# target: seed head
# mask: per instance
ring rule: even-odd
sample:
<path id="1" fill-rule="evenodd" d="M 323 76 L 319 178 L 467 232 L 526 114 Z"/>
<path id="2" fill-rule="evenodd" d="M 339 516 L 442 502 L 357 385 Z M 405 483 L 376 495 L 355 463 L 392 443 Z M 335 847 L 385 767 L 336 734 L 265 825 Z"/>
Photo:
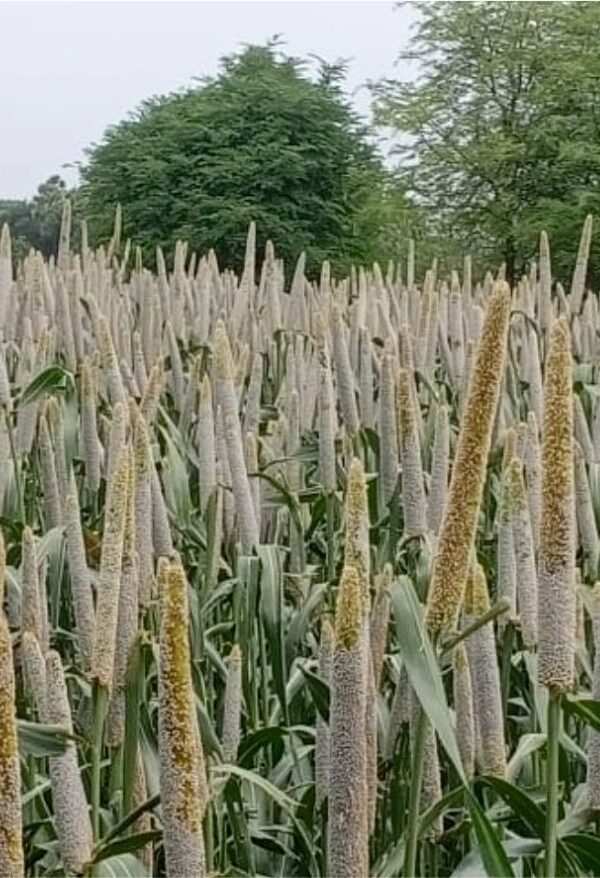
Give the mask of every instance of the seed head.
<path id="1" fill-rule="evenodd" d="M 506 478 L 511 506 L 513 510 L 513 540 L 515 557 L 517 592 L 517 603 L 522 635 L 526 648 L 531 649 L 537 644 L 537 576 L 535 564 L 535 552 L 526 492 L 521 463 L 518 458 L 513 458 L 506 473 Z"/>
<path id="2" fill-rule="evenodd" d="M 415 401 L 411 374 L 405 369 L 400 369 L 398 374 L 397 395 L 397 410 L 402 468 L 402 498 L 404 517 L 404 530 L 407 537 L 423 535 L 427 530 L 425 497 L 419 435 L 415 413 Z"/>
<path id="3" fill-rule="evenodd" d="M 538 607 L 539 635 L 538 673 L 540 682 L 554 692 L 564 692 L 571 689 L 574 671 L 575 592 L 574 587 L 575 559 L 575 501 L 573 455 L 573 412 L 570 339 L 568 325 L 564 317 L 554 322 L 551 329 L 545 374 L 542 462 L 542 509 L 540 534 Z"/>
<path id="4" fill-rule="evenodd" d="M 327 797 L 329 785 L 330 743 L 329 726 L 319 714 L 317 718 L 315 749 L 315 775 L 316 797 L 318 805 Z M 332 661 L 335 633 L 329 618 L 324 617 L 321 622 L 321 629 L 319 649 L 319 676 L 329 687 L 331 677 Z"/>
<path id="5" fill-rule="evenodd" d="M 79 769 L 75 744 L 70 740 L 65 753 L 58 756 L 50 756 L 50 772 L 54 817 L 61 855 L 65 866 L 68 872 L 80 873 L 85 865 L 91 858 L 93 838 L 86 797 Z M 48 654 L 46 664 L 47 689 L 46 706 L 46 717 L 48 722 L 59 725 L 72 735 L 73 728 L 65 678 L 60 657 L 56 651 L 52 650 Z"/>
<path id="6" fill-rule="evenodd" d="M 201 778 L 205 770 L 196 717 L 195 700 L 192 684 L 188 630 L 188 599 L 186 578 L 180 562 L 160 558 L 158 570 L 160 605 L 159 729 L 159 755 L 165 850 L 167 873 L 175 875 L 203 875 L 205 867 L 202 821 L 207 791 L 201 787 Z"/>
<path id="7" fill-rule="evenodd" d="M 467 653 L 464 643 L 460 642 L 455 649 L 453 657 L 453 681 L 454 703 L 456 722 L 456 736 L 462 763 L 467 777 L 472 777 L 474 772 L 475 742 L 475 735 L 473 709 L 473 697 L 471 679 Z"/>
<path id="8" fill-rule="evenodd" d="M 92 656 L 95 633 L 95 621 L 91 582 L 86 556 L 85 546 L 81 524 L 79 504 L 75 485 L 72 484 L 73 492 L 66 497 L 64 505 L 64 520 L 66 532 L 67 551 L 75 624 L 79 645 L 85 671 L 89 671 L 91 667 Z"/>
<path id="9" fill-rule="evenodd" d="M 95 638 L 92 660 L 91 676 L 105 688 L 110 689 L 113 679 L 117 629 L 120 585 L 123 547 L 129 486 L 129 458 L 127 450 L 124 446 L 121 451 L 110 483 L 108 488 L 102 544 L 96 613 Z"/>
<path id="10" fill-rule="evenodd" d="M 495 776 L 503 777 L 506 771 L 506 751 L 500 683 L 493 626 L 493 622 L 488 622 L 471 634 L 466 642 L 472 681 L 475 722 L 480 741 L 482 770 Z M 489 598 L 485 574 L 481 565 L 476 564 L 469 578 L 465 595 L 464 612 L 464 620 L 466 627 L 489 609 Z"/>
<path id="11" fill-rule="evenodd" d="M 240 648 L 238 644 L 234 644 L 229 656 L 224 702 L 223 719 L 222 748 L 225 761 L 235 763 L 240 739 L 241 701 L 241 685 L 242 657 Z"/>
<path id="12" fill-rule="evenodd" d="M 365 476 L 362 463 L 355 457 L 351 463 L 348 476 L 344 515 L 345 519 L 345 565 L 354 568 L 359 575 L 362 585 L 365 610 L 368 605 L 368 592 L 370 573 L 369 522 Z"/>
<path id="13" fill-rule="evenodd" d="M 355 567 L 345 566 L 340 583 L 336 613 L 335 642 L 331 683 L 329 803 L 328 810 L 328 874 L 341 878 L 368 874 L 368 833 L 369 821 L 367 775 L 367 738 L 365 731 L 367 697 L 368 649 L 365 636 L 363 588 L 359 571 Z"/>
<path id="14" fill-rule="evenodd" d="M 15 687 L 11 638 L 4 614 L 0 610 L 0 816 L 0 876 L 24 876 L 24 863 L 22 841 L 20 760 L 18 750 L 15 705 Z"/>
<path id="15" fill-rule="evenodd" d="M 485 479 L 487 458 L 489 450 L 493 425 L 505 363 L 507 334 L 510 309 L 510 291 L 506 284 L 500 282 L 489 302 L 460 431 L 449 491 L 441 527 L 428 601 L 427 623 L 435 632 L 455 626 L 464 592 Z"/>

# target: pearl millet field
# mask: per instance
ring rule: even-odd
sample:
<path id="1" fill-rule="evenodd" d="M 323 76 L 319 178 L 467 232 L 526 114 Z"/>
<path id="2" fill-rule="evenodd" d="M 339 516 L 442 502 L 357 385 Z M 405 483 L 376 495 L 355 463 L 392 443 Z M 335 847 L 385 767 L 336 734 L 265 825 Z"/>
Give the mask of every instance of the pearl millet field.
<path id="1" fill-rule="evenodd" d="M 48 261 L 33 251 L 19 264 L 12 260 L 10 230 L 3 228 L 0 247 L 0 586 L 0 876 L 299 876 L 345 878 L 432 876 L 592 876 L 600 874 L 600 587 L 596 582 L 600 552 L 600 316 L 597 296 L 585 286 L 592 218 L 586 220 L 572 277 L 554 278 L 547 235 L 529 271 L 510 288 L 501 267 L 475 278 L 468 256 L 460 271 L 442 277 L 435 264 L 415 277 L 415 247 L 407 240 L 404 263 L 357 268 L 347 277 L 334 277 L 326 262 L 318 278 L 305 276 L 303 257 L 285 273 L 274 242 L 258 253 L 251 225 L 241 274 L 181 244 L 149 270 L 136 248 L 122 242 L 118 215 L 111 244 L 91 251 L 83 224 L 80 247 L 73 249 L 67 202 L 57 255 Z"/>

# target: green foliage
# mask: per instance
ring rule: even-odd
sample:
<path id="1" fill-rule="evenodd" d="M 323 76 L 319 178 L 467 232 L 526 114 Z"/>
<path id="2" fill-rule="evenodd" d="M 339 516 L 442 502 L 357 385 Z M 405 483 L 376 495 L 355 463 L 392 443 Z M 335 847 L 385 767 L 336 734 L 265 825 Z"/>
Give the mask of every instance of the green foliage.
<path id="1" fill-rule="evenodd" d="M 53 175 L 40 185 L 35 196 L 30 200 L 0 200 L 0 227 L 6 222 L 10 227 L 13 240 L 14 257 L 23 257 L 30 248 L 41 251 L 46 257 L 56 253 L 58 243 L 61 219 L 65 199 L 71 195 L 68 191 L 64 180 L 57 175 Z"/>
<path id="2" fill-rule="evenodd" d="M 146 100 L 132 117 L 108 129 L 101 143 L 92 148 L 83 175 L 83 194 L 92 235 L 105 241 L 110 236 L 116 202 L 122 205 L 125 230 L 152 260 L 157 243 L 170 252 L 178 239 L 188 239 L 192 247 L 204 250 L 214 247 L 221 262 L 241 267 L 249 221 L 256 220 L 259 248 L 270 238 L 277 241 L 279 254 L 289 263 L 305 248 L 309 266 L 315 269 L 325 257 L 346 269 L 351 261 L 368 261 L 383 253 L 390 256 L 390 239 L 406 226 L 410 213 L 398 188 L 387 181 L 384 168 L 362 125 L 344 97 L 340 84 L 344 66 L 323 66 L 317 81 L 308 79 L 301 61 L 278 54 L 273 47 L 251 47 L 224 60 L 219 76 L 187 90 Z"/>
<path id="3" fill-rule="evenodd" d="M 398 177 L 428 213 L 429 222 L 441 235 L 451 235 L 476 251 L 483 261 L 506 261 L 508 276 L 523 270 L 534 253 L 541 228 L 549 231 L 556 275 L 568 278 L 573 268 L 580 229 L 586 214 L 599 210 L 600 140 L 597 115 L 600 99 L 600 63 L 594 37 L 600 24 L 600 7 L 592 3 L 417 3 L 420 17 L 406 57 L 418 61 L 422 72 L 417 82 L 384 80 L 375 87 L 377 119 L 401 134 L 397 152 L 402 161 Z M 594 278 L 600 277 L 600 263 L 597 255 L 590 268 Z"/>

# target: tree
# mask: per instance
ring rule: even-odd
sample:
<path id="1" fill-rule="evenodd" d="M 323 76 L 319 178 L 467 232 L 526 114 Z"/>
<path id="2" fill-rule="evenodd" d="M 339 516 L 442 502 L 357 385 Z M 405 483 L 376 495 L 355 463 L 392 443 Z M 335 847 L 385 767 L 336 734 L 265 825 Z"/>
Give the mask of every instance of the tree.
<path id="1" fill-rule="evenodd" d="M 157 243 L 170 252 L 178 238 L 189 240 L 193 248 L 205 250 L 213 246 L 224 265 L 241 266 L 249 221 L 256 220 L 259 247 L 272 237 L 279 255 L 290 263 L 305 249 L 308 265 L 314 269 L 326 257 L 339 266 L 375 258 L 382 239 L 382 228 L 373 222 L 372 204 L 379 198 L 395 199 L 397 218 L 407 206 L 395 188 L 387 189 L 387 174 L 366 131 L 344 97 L 341 85 L 344 65 L 323 65 L 317 82 L 308 78 L 302 61 L 279 54 L 273 44 L 265 47 L 252 46 L 223 60 L 220 74 L 184 91 L 146 100 L 131 117 L 108 129 L 102 141 L 88 152 L 88 163 L 82 170 L 82 195 L 92 237 L 105 240 L 110 236 L 115 205 L 122 204 L 124 231 L 153 258 Z"/>
<path id="2" fill-rule="evenodd" d="M 46 257 L 56 253 L 58 243 L 61 219 L 65 199 L 69 198 L 73 201 L 73 193 L 68 191 L 64 181 L 59 175 L 53 175 L 39 185 L 36 193 L 31 200 L 0 200 L 0 227 L 6 222 L 10 227 L 13 240 L 13 252 L 17 258 L 24 255 L 31 248 L 41 251 Z"/>
<path id="3" fill-rule="evenodd" d="M 505 261 L 509 278 L 522 270 L 536 248 L 540 230 L 546 228 L 550 233 L 554 266 L 558 274 L 569 275 L 573 267 L 579 233 L 586 214 L 600 209 L 600 63 L 595 36 L 600 26 L 600 5 L 593 3 L 534 2 L 454 3 L 418 3 L 420 17 L 406 57 L 419 61 L 421 74 L 416 82 L 386 80 L 374 86 L 377 120 L 401 133 L 401 144 L 395 149 L 401 160 L 398 176 L 443 234 L 456 236 L 486 259 Z M 599 255 L 592 267 L 596 278 L 600 278 Z"/>

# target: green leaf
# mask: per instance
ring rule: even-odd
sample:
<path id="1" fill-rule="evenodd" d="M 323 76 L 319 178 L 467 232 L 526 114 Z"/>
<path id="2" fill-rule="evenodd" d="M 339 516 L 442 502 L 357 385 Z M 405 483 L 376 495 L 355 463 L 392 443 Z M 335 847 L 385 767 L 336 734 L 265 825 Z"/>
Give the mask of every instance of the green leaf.
<path id="1" fill-rule="evenodd" d="M 419 836 L 421 837 L 432 824 L 442 815 L 447 811 L 460 806 L 464 804 L 465 794 L 464 787 L 460 786 L 446 793 L 443 797 L 424 812 L 421 816 L 419 822 Z"/>
<path id="2" fill-rule="evenodd" d="M 312 617 L 321 605 L 325 595 L 327 587 L 327 583 L 319 583 L 311 586 L 310 593 L 293 615 L 289 624 L 285 642 L 285 647 L 287 664 L 288 670 L 298 653 L 298 646 L 302 641 L 309 627 Z"/>
<path id="3" fill-rule="evenodd" d="M 32 756 L 37 757 L 61 755 L 65 753 L 69 744 L 76 739 L 60 725 L 42 724 L 18 719 L 17 725 L 19 749 L 22 756 Z"/>
<path id="4" fill-rule="evenodd" d="M 330 689 L 326 682 L 310 671 L 305 666 L 299 665 L 301 671 L 305 678 L 313 701 L 317 710 L 325 722 L 329 722 L 330 694 Z"/>
<path id="5" fill-rule="evenodd" d="M 261 562 L 260 597 L 260 613 L 269 647 L 273 677 L 276 692 L 280 702 L 283 715 L 286 719 L 287 725 L 288 707 L 286 696 L 286 675 L 285 652 L 283 634 L 283 573 L 280 548 L 275 545 L 260 545 L 256 549 Z"/>
<path id="6" fill-rule="evenodd" d="M 530 755 L 538 750 L 546 744 L 546 735 L 539 733 L 524 734 L 519 740 L 517 747 L 508 764 L 507 771 L 507 779 L 511 781 L 515 780 L 519 773 L 524 763 Z"/>
<path id="7" fill-rule="evenodd" d="M 212 767 L 211 772 L 213 776 L 235 777 L 250 784 L 267 795 L 276 804 L 287 812 L 291 812 L 298 805 L 295 801 L 267 780 L 254 772 L 229 763 L 222 763 Z"/>
<path id="8" fill-rule="evenodd" d="M 412 686 L 421 704 L 462 781 L 467 784 L 447 703 L 443 684 L 433 648 L 423 622 L 423 607 L 419 604 L 411 580 L 404 576 L 395 581 L 391 588 L 392 605 L 400 651 Z"/>
<path id="9" fill-rule="evenodd" d="M 147 878 L 148 873 L 147 868 L 142 862 L 130 853 L 115 855 L 106 859 L 102 860 L 102 865 L 101 878 Z"/>
<path id="10" fill-rule="evenodd" d="M 53 365 L 45 369 L 34 378 L 23 392 L 20 399 L 19 405 L 23 406 L 34 402 L 40 398 L 46 393 L 56 392 L 69 394 L 73 392 L 75 388 L 74 378 L 71 372 L 60 366 Z"/>
<path id="11" fill-rule="evenodd" d="M 569 714 L 576 716 L 588 724 L 597 731 L 600 732 L 600 701 L 589 698 L 579 698 L 576 696 L 570 695 L 563 699 L 563 709 Z"/>
<path id="12" fill-rule="evenodd" d="M 575 856 L 583 868 L 592 875 L 596 875 L 600 874 L 600 840 L 598 837 L 586 834 L 575 834 L 566 836 L 561 840 Z"/>
<path id="13" fill-rule="evenodd" d="M 495 830 L 477 801 L 472 794 L 469 794 L 469 808 L 474 829 L 478 840 L 479 850 L 487 875 L 496 878 L 515 878 L 508 858 Z"/>
<path id="14" fill-rule="evenodd" d="M 134 853 L 136 851 L 159 840 L 162 836 L 162 831 L 158 830 L 152 830 L 134 834 L 111 842 L 99 848 L 93 857 L 92 862 L 97 863 L 118 855 Z"/>
<path id="15" fill-rule="evenodd" d="M 245 736 L 239 748 L 238 761 L 244 768 L 250 767 L 257 753 L 264 749 L 273 748 L 275 754 L 273 761 L 276 765 L 284 751 L 284 741 L 288 735 L 288 729 L 278 726 L 268 726 L 270 727 L 258 730 Z"/>
<path id="16" fill-rule="evenodd" d="M 275 489 L 276 493 L 281 499 L 282 503 L 278 505 L 284 505 L 289 509 L 294 525 L 299 532 L 302 532 L 302 523 L 299 504 L 294 494 L 278 479 L 264 472 L 254 473 L 253 477 L 262 479 L 266 481 Z"/>
<path id="17" fill-rule="evenodd" d="M 541 808 L 523 790 L 503 779 L 490 776 L 477 777 L 475 783 L 489 787 L 508 804 L 517 819 L 521 820 L 530 831 L 543 841 L 545 837 L 545 815 Z M 562 875 L 577 875 L 577 866 L 559 839 L 557 846 L 557 852 L 558 864 Z"/>

